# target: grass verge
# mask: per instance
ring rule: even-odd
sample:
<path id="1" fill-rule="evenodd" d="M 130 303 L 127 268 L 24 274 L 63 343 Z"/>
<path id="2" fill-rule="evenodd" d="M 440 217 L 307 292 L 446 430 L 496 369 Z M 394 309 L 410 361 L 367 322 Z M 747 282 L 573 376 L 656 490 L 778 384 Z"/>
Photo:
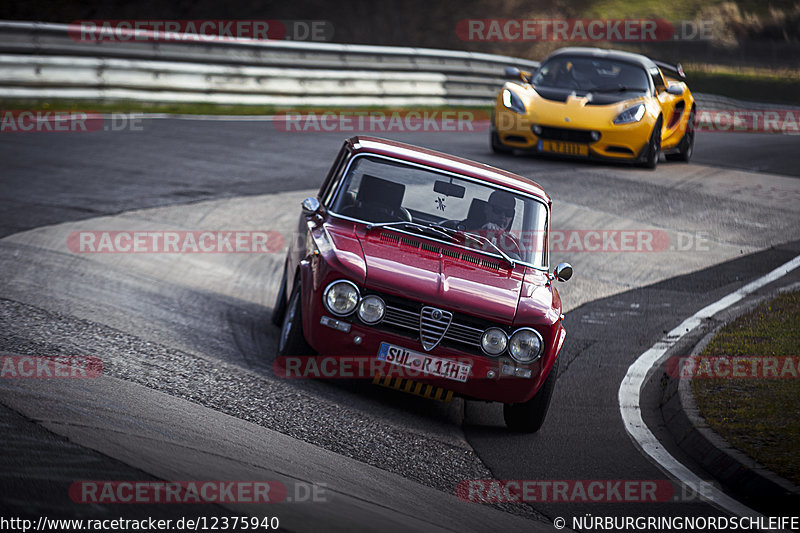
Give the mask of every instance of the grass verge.
<path id="1" fill-rule="evenodd" d="M 700 413 L 712 429 L 732 445 L 744 452 L 775 473 L 800 485 L 800 379 L 788 377 L 783 379 L 692 379 L 692 387 Z M 778 356 L 800 356 L 800 291 L 781 295 L 723 327 L 703 351 L 702 356 L 740 356 L 755 357 Z"/>

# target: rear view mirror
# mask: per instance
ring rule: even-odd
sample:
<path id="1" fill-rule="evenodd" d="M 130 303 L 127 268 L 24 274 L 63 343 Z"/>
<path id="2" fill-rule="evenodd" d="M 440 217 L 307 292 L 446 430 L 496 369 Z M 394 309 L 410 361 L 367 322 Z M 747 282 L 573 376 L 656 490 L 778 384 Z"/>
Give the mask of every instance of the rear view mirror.
<path id="1" fill-rule="evenodd" d="M 434 184 L 434 192 L 450 197 L 460 198 L 464 198 L 466 188 L 463 186 L 440 180 L 436 180 Z"/>

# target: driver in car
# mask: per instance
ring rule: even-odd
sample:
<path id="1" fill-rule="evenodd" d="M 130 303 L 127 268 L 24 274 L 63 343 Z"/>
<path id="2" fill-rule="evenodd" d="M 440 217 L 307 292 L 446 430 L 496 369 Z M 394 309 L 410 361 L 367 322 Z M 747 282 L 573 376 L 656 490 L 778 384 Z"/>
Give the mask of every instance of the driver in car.
<path id="1" fill-rule="evenodd" d="M 485 208 L 485 216 L 486 222 L 481 229 L 509 231 L 515 212 L 515 200 L 512 194 L 500 190 L 496 190 L 491 193 Z"/>
<path id="2" fill-rule="evenodd" d="M 491 194 L 485 207 L 485 218 L 486 222 L 482 227 L 490 241 L 506 253 L 516 258 L 520 258 L 520 246 L 510 232 L 515 214 L 515 209 L 516 201 L 513 195 L 505 191 L 495 190 Z"/>

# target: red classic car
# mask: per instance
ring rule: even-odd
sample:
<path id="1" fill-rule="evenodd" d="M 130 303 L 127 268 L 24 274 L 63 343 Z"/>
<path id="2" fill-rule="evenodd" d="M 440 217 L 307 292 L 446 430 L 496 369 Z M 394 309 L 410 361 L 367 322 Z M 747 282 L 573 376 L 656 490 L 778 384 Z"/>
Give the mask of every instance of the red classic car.
<path id="1" fill-rule="evenodd" d="M 280 327 L 279 358 L 320 354 L 330 357 L 358 356 L 378 360 L 393 368 L 417 372 L 403 390 L 436 387 L 465 398 L 503 402 L 506 426 L 518 431 L 537 431 L 544 421 L 557 376 L 558 355 L 565 338 L 560 296 L 551 281 L 566 281 L 572 274 L 571 266 L 563 262 L 550 274 L 548 247 L 551 200 L 539 185 L 524 177 L 469 160 L 397 142 L 370 137 L 354 137 L 346 140 L 316 198 L 304 199 L 298 230 L 301 237 L 288 253 L 282 282 L 271 320 Z"/>

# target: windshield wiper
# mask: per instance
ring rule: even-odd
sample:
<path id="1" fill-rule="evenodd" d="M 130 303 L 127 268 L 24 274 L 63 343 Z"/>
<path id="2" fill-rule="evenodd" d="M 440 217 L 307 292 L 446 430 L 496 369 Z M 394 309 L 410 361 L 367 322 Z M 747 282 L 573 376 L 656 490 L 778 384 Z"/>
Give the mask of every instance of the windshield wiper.
<path id="1" fill-rule="evenodd" d="M 390 227 L 394 225 L 403 224 L 412 224 L 412 222 L 406 221 L 391 221 L 387 222 L 373 223 L 371 222 L 366 224 L 365 229 L 370 230 L 375 228 L 386 227 Z"/>
<path id="2" fill-rule="evenodd" d="M 443 226 L 430 227 L 437 230 L 447 233 L 450 236 L 462 236 L 466 239 L 470 238 L 479 244 L 482 242 L 486 242 L 491 246 L 510 264 L 511 268 L 515 268 L 515 261 L 489 239 L 481 235 L 445 227 Z"/>
<path id="3" fill-rule="evenodd" d="M 386 227 L 392 229 L 396 226 L 399 226 L 405 228 L 410 227 L 424 233 L 429 230 L 434 232 L 449 239 L 453 236 L 445 231 L 444 228 L 436 227 L 429 225 L 425 225 L 409 221 L 390 221 L 392 222 L 368 223 L 365 229 L 369 231 L 375 228 L 382 228 Z"/>
<path id="4" fill-rule="evenodd" d="M 488 238 L 478 234 L 472 234 L 474 233 L 460 231 L 459 233 L 474 240 L 479 243 L 483 242 L 487 243 L 495 249 L 509 264 L 511 268 L 514 268 L 516 264 L 514 260 Z"/>

